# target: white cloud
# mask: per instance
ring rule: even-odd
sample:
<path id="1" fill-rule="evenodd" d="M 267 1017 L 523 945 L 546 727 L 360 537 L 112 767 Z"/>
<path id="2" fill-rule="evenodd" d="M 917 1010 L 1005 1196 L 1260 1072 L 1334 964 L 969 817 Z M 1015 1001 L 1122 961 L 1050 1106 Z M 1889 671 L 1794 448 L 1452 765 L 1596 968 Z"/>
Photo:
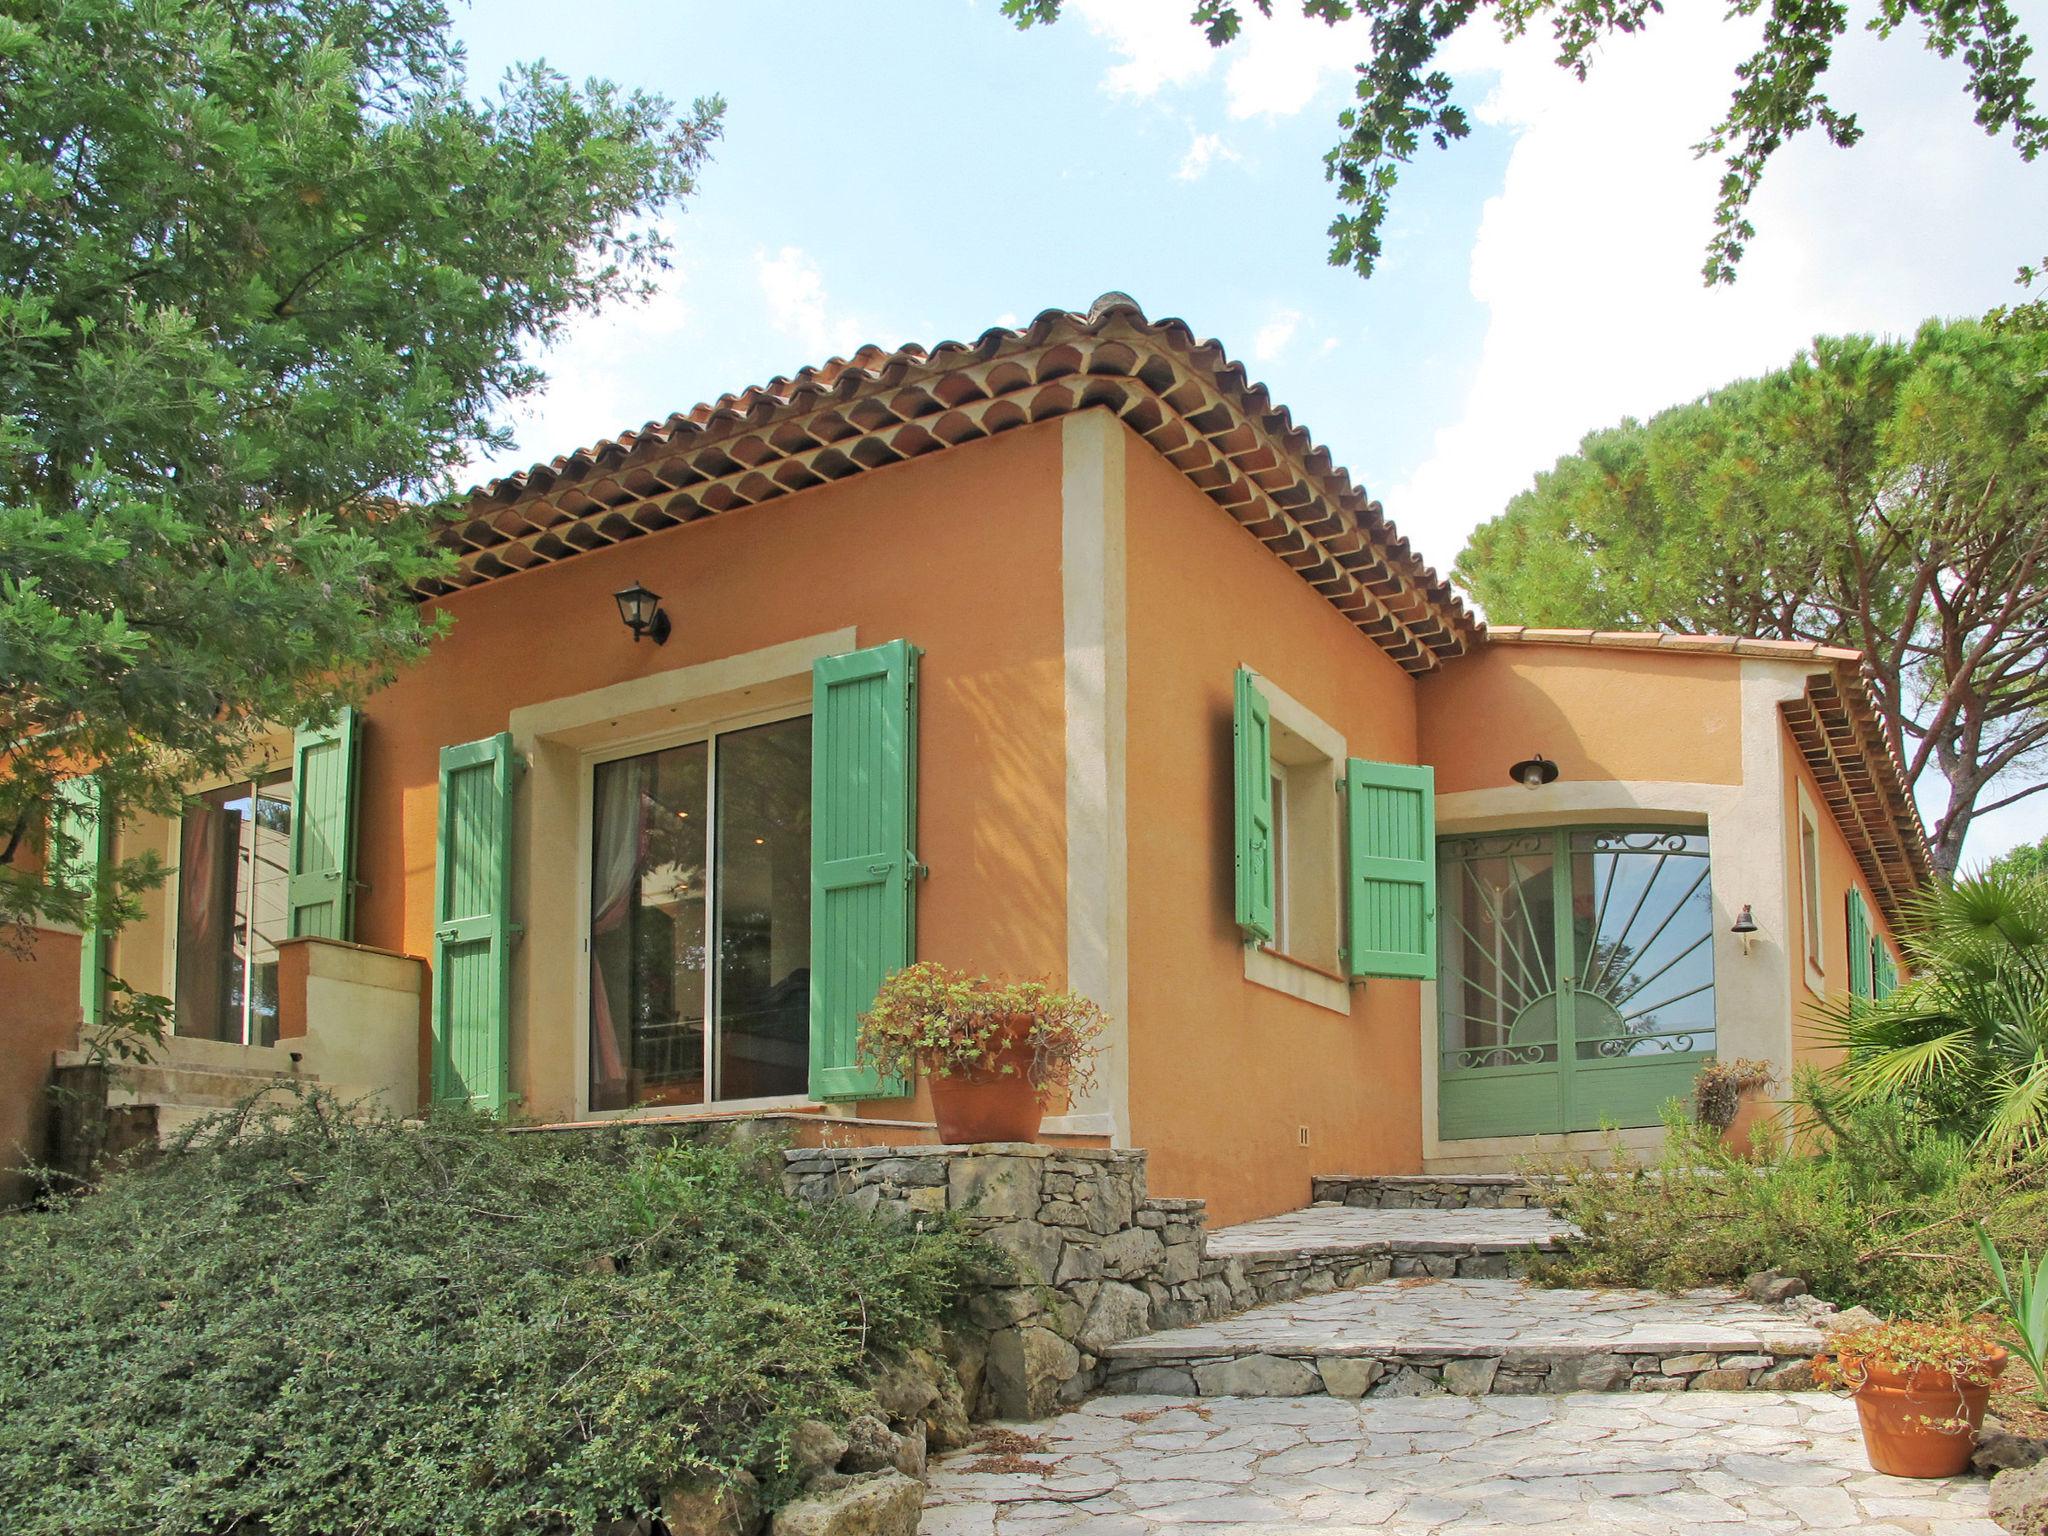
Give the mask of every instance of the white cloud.
<path id="1" fill-rule="evenodd" d="M 1214 53 L 1201 30 L 1189 23 L 1186 0 L 1079 0 L 1074 9 L 1092 34 L 1104 40 L 1123 61 L 1107 70 L 1102 86 L 1113 94 L 1150 97 L 1166 86 L 1182 86 L 1204 77 L 1214 64 Z"/>
<path id="2" fill-rule="evenodd" d="M 1215 162 L 1238 163 L 1242 158 L 1224 143 L 1220 135 L 1196 133 L 1176 173 L 1176 179 L 1187 183 L 1200 179 Z"/>
<path id="3" fill-rule="evenodd" d="M 1319 355 L 1327 355 L 1337 349 L 1341 344 L 1339 338 L 1332 335 L 1323 339 L 1319 348 Z"/>
<path id="4" fill-rule="evenodd" d="M 1283 353 L 1291 342 L 1302 319 L 1300 312 L 1292 309 L 1284 309 L 1275 313 L 1255 334 L 1252 345 L 1252 355 L 1258 362 L 1271 363 Z"/>
<path id="5" fill-rule="evenodd" d="M 1221 51 L 1210 46 L 1202 30 L 1190 22 L 1188 0 L 1076 0 L 1072 11 L 1120 59 L 1103 74 L 1102 87 L 1113 94 L 1149 98 L 1170 87 L 1188 87 L 1208 78 L 1221 64 L 1229 114 L 1235 118 L 1294 115 L 1309 106 L 1328 83 L 1350 78 L 1355 64 L 1368 55 L 1369 43 L 1362 21 L 1334 26 L 1303 16 L 1291 0 L 1281 0 L 1270 19 L 1248 9 L 1239 37 Z"/>
<path id="6" fill-rule="evenodd" d="M 755 263 L 760 288 L 768 308 L 768 317 L 775 328 L 801 346 L 806 364 L 822 363 L 829 356 L 848 356 L 867 340 L 864 323 L 852 314 L 835 309 L 828 298 L 821 272 L 815 260 L 799 247 L 787 244 L 773 254 L 757 253 Z"/>
<path id="7" fill-rule="evenodd" d="M 1974 312 L 2009 298 L 2015 264 L 2048 245 L 2048 165 L 2031 167 L 1972 127 L 1958 69 L 1916 51 L 1910 38 L 1882 44 L 1854 33 L 1829 85 L 1837 102 L 1864 106 L 1869 138 L 1852 152 L 1803 139 L 1771 165 L 1753 213 L 1757 229 L 1735 287 L 1706 290 L 1699 279 L 1719 169 L 1690 151 L 1725 106 L 1733 68 L 1751 32 L 1700 9 L 1672 8 L 1641 35 L 1611 42 L 1582 86 L 1555 65 L 1545 36 L 1505 49 L 1495 37 L 1460 38 L 1454 64 L 1499 70 L 1476 116 L 1516 135 L 1501 191 L 1487 203 L 1470 263 L 1471 291 L 1488 312 L 1483 346 L 1458 418 L 1438 432 L 1427 459 L 1385 497 L 1391 513 L 1437 564 L 1448 565 L 1470 532 L 1590 430 L 1692 397 L 1726 381 L 1781 365 L 1817 331 L 1909 331 L 1926 314 Z"/>

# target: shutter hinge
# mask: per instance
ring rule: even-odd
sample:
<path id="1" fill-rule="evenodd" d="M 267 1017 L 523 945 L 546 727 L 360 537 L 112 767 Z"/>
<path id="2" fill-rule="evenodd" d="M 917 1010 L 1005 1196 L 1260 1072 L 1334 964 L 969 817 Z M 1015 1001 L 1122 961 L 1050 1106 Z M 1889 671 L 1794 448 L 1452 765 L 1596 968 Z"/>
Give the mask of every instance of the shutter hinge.
<path id="1" fill-rule="evenodd" d="M 930 873 L 930 866 L 913 858 L 908 858 L 906 862 L 906 884 L 915 879 L 929 878 Z"/>

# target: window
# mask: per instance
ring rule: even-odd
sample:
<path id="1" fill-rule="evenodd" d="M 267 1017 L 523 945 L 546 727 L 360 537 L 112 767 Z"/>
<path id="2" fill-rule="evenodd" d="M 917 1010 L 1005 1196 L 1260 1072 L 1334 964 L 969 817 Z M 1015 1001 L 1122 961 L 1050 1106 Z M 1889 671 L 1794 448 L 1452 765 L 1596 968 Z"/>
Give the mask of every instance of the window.
<path id="1" fill-rule="evenodd" d="M 1802 785 L 1798 797 L 1799 823 L 1799 850 L 1802 922 L 1806 966 L 1810 980 L 1816 981 L 1825 973 L 1818 822 Z"/>
<path id="2" fill-rule="evenodd" d="M 1273 815 L 1274 925 L 1271 947 L 1287 957 L 1331 972 L 1339 968 L 1341 944 L 1338 863 L 1341 843 L 1337 787 L 1340 763 L 1287 722 L 1284 701 L 1273 708 L 1270 773 Z"/>
<path id="3" fill-rule="evenodd" d="M 590 1100 L 592 1110 L 798 1096 L 807 1092 L 810 934 L 811 720 L 807 715 L 714 734 L 651 752 L 596 764 L 593 781 L 589 978 Z"/>
<path id="4" fill-rule="evenodd" d="M 287 935 L 289 850 L 292 816 L 291 774 L 281 771 L 201 794 L 182 816 L 178 859 L 174 1018 L 177 1034 L 250 1045 L 273 1045 L 278 1037 L 278 943 Z"/>

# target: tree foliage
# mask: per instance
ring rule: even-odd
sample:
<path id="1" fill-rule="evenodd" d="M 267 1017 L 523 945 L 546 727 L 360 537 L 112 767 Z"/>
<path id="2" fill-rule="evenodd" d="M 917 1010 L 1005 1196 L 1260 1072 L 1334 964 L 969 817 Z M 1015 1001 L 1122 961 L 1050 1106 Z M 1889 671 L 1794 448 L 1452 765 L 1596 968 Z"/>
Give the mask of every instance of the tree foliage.
<path id="1" fill-rule="evenodd" d="M 1973 817 L 2039 792 L 2048 742 L 2048 331 L 1930 321 L 1911 343 L 1862 337 L 1820 338 L 1788 367 L 1639 421 L 1594 433 L 1470 539 L 1455 572 L 1496 622 L 1751 635 L 1855 646 L 1867 655 L 1889 739 L 1915 786 L 1932 773 L 1947 782 L 1948 802 L 1931 835 L 1937 865 L 1953 872 Z"/>
<path id="2" fill-rule="evenodd" d="M 1491 20 L 1509 41 L 1547 25 L 1561 66 L 1583 81 L 1601 44 L 1612 37 L 1641 31 L 1664 11 L 1659 0 L 1349 0 L 1300 0 L 1304 15 L 1331 25 L 1362 17 L 1369 29 L 1371 55 L 1356 66 L 1355 100 L 1338 115 L 1339 141 L 1325 156 L 1325 171 L 1345 209 L 1330 226 L 1330 261 L 1370 277 L 1382 253 L 1382 234 L 1400 173 L 1426 140 L 1441 150 L 1470 134 L 1470 122 L 1438 57 L 1461 29 Z M 1708 282 L 1731 282 L 1754 229 L 1746 213 L 1770 158 L 1791 138 L 1817 128 L 1835 145 L 1848 148 L 1863 136 L 1859 115 L 1836 106 L 1823 87 L 1836 47 L 1848 33 L 1851 9 L 1835 0 L 1728 0 L 1730 18 L 1764 18 L 1758 46 L 1738 67 L 1728 110 L 1696 148 L 1699 155 L 1722 156 L 1724 166 L 1704 270 Z M 1883 39 L 1913 27 L 1930 53 L 1963 60 L 1974 119 L 1989 135 L 2008 134 L 2025 160 L 2048 146 L 2048 119 L 2035 109 L 2027 67 L 2032 48 L 2008 0 L 1877 0 L 1866 26 Z M 1239 0 L 1193 0 L 1190 20 L 1218 48 L 1237 38 L 1244 21 Z M 1056 21 L 1065 0 L 1003 0 L 1003 10 L 1022 27 Z M 1261 14 L 1271 16 L 1275 0 L 1250 0 Z"/>
<path id="3" fill-rule="evenodd" d="M 318 1093 L 222 1117 L 182 1151 L 52 1210 L 0 1219 L 0 1497 L 12 1536 L 65 1536 L 98 1529 L 147 1536 L 259 1531 L 288 1536 L 350 1532 L 583 1533 L 650 1510 L 664 1488 L 753 1472 L 773 1497 L 787 1488 L 789 1435 L 802 1419 L 849 1417 L 877 1354 L 923 1343 L 971 1256 L 954 1230 L 865 1216 L 848 1203 L 798 1203 L 781 1192 L 772 1150 L 658 1144 L 631 1130 L 613 1140 L 507 1132 L 466 1108 L 438 1108 L 422 1127 L 350 1115 Z"/>
<path id="4" fill-rule="evenodd" d="M 1994 874 L 2005 873 L 2048 882 L 2048 835 L 2034 843 L 2015 846 L 1991 861 L 1985 872 Z"/>
<path id="5" fill-rule="evenodd" d="M 436 564 L 422 500 L 445 490 L 478 446 L 503 441 L 495 416 L 539 381 L 523 357 L 575 315 L 644 291 L 664 261 L 660 215 L 683 197 L 719 126 L 715 98 L 678 113 L 661 99 L 526 66 L 486 93 L 471 93 L 441 0 L 0 0 L 0 852 L 0 920 L 119 918 L 144 865 L 92 891 L 41 884 L 20 875 L 57 778 L 96 769 L 113 804 L 168 813 L 191 776 L 229 770 L 264 726 L 320 716 L 418 651 L 426 632 L 406 589 Z"/>

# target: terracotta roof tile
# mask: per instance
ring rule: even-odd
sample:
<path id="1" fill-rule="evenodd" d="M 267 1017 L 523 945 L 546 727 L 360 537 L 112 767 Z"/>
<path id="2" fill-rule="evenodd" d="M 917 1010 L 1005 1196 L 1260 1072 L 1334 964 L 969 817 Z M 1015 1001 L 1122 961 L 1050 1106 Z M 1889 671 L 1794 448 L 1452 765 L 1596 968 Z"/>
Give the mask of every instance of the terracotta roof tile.
<path id="1" fill-rule="evenodd" d="M 1181 320 L 1150 321 L 1129 296 L 1110 292 L 1083 312 L 1048 309 L 1023 328 L 990 328 L 973 341 L 883 349 L 875 345 L 670 416 L 476 488 L 442 535 L 461 560 L 455 575 L 422 588 L 423 596 L 444 594 L 629 539 L 1080 410 L 1109 408 L 1411 673 L 1431 671 L 1478 640 L 1484 627 L 1341 466 L 1213 340 L 1199 339 Z"/>

